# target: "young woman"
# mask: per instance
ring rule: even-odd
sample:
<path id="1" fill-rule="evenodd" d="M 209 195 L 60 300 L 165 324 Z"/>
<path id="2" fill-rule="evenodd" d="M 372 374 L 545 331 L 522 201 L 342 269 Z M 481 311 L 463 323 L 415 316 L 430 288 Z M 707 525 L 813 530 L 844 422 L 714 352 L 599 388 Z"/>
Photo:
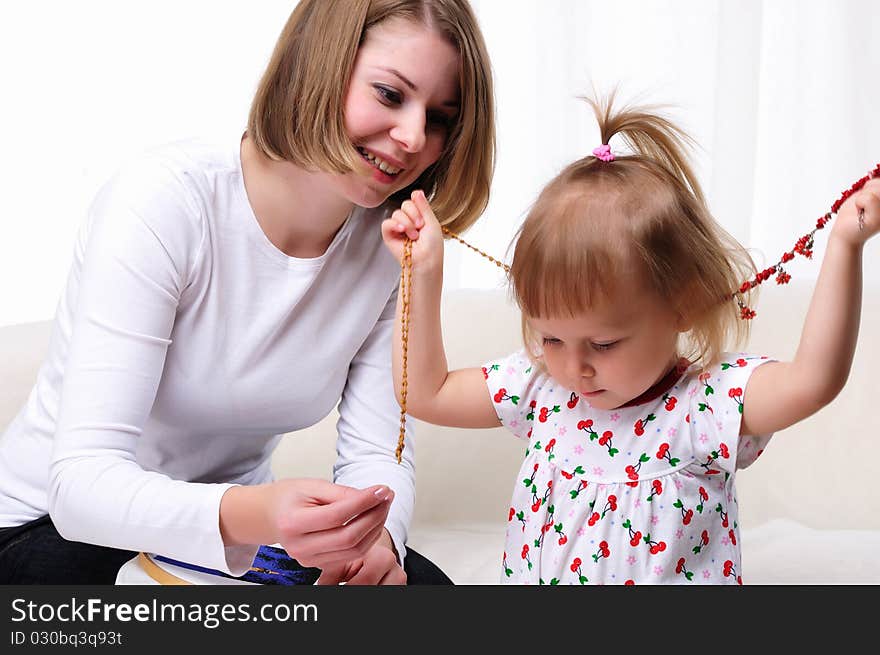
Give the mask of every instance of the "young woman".
<path id="1" fill-rule="evenodd" d="M 0 442 L 0 583 L 113 583 L 119 566 L 140 550 L 237 576 L 249 569 L 260 544 L 279 544 L 301 565 L 322 568 L 321 583 L 448 582 L 438 569 L 404 546 L 415 494 L 412 450 L 406 448 L 401 465 L 395 459 L 399 412 L 391 385 L 391 339 L 400 267 L 382 246 L 380 223 L 414 188 L 423 189 L 453 230 L 471 225 L 486 206 L 494 161 L 493 95 L 489 62 L 477 22 L 466 0 L 301 0 L 285 26 L 254 99 L 246 132 L 221 145 L 189 141 L 156 149 L 121 169 L 98 193 L 76 245 L 75 260 L 57 314 L 49 354 L 28 401 Z M 340 413 L 334 483 L 313 479 L 271 480 L 270 456 L 281 435 L 315 424 L 338 404 Z"/>

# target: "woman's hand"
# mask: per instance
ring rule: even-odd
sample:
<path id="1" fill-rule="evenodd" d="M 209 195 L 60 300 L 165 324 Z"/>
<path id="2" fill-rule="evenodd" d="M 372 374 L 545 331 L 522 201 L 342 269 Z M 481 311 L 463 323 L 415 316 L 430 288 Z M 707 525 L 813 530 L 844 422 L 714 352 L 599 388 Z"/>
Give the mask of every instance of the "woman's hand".
<path id="1" fill-rule="evenodd" d="M 318 585 L 333 585 L 343 583 L 350 585 L 404 585 L 407 581 L 406 573 L 400 565 L 389 534 L 386 529 L 378 541 L 374 544 L 365 557 L 342 564 L 324 568 L 316 583 Z"/>
<path id="2" fill-rule="evenodd" d="M 232 487 L 222 496 L 220 512 L 221 532 L 226 545 L 279 543 L 288 554 L 304 566 L 322 568 L 338 565 L 365 557 L 382 534 L 394 494 L 388 487 L 381 485 L 360 489 L 335 484 L 319 479 L 282 479 L 267 485 Z"/>
<path id="3" fill-rule="evenodd" d="M 410 200 L 406 200 L 399 209 L 395 210 L 391 216 L 382 223 L 382 235 L 385 243 L 399 263 L 402 259 L 405 240 L 409 237 L 413 242 L 412 255 L 413 267 L 423 271 L 433 271 L 442 270 L 443 256 L 443 241 L 442 230 L 422 190 L 417 190 L 412 193 Z"/>

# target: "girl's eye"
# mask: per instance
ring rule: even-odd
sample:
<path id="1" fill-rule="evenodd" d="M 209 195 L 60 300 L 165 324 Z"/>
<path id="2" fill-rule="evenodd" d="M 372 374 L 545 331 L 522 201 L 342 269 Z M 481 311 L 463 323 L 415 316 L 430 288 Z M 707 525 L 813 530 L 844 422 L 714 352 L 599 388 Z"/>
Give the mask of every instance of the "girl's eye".
<path id="1" fill-rule="evenodd" d="M 552 346 L 561 344 L 561 341 L 559 339 L 551 337 L 544 337 L 542 340 L 544 346 Z"/>
<path id="2" fill-rule="evenodd" d="M 609 350 L 617 344 L 616 340 L 615 342 L 603 343 L 591 343 L 593 349 L 600 352 Z"/>
<path id="3" fill-rule="evenodd" d="M 374 86 L 381 102 L 386 105 L 399 104 L 402 102 L 402 97 L 400 93 L 393 89 L 382 85 L 374 85 Z"/>

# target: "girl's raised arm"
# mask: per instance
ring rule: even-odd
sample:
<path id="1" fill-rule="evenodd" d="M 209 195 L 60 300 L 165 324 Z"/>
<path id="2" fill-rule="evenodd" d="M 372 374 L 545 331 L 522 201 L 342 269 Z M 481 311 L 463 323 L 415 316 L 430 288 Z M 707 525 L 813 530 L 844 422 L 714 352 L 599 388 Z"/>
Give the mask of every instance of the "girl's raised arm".
<path id="1" fill-rule="evenodd" d="M 400 321 L 407 301 L 403 285 L 399 293 L 393 351 L 393 372 L 396 392 L 399 400 L 405 387 L 407 414 L 430 423 L 455 427 L 476 428 L 496 427 L 500 424 L 480 368 L 466 368 L 449 372 L 443 343 L 440 315 L 443 269 L 443 243 L 442 230 L 422 191 L 415 191 L 411 197 L 382 224 L 383 237 L 388 248 L 400 262 L 403 258 L 406 237 L 412 239 L 412 270 L 406 355 L 406 380 L 403 375 L 403 338 Z"/>
<path id="2" fill-rule="evenodd" d="M 880 179 L 873 179 L 843 205 L 837 217 L 828 244 L 795 357 L 792 362 L 771 362 L 756 369 L 745 390 L 741 434 L 758 435 L 771 433 L 785 428 L 809 416 L 831 402 L 843 388 L 850 371 L 858 335 L 862 297 L 862 253 L 865 242 L 880 230 Z"/>

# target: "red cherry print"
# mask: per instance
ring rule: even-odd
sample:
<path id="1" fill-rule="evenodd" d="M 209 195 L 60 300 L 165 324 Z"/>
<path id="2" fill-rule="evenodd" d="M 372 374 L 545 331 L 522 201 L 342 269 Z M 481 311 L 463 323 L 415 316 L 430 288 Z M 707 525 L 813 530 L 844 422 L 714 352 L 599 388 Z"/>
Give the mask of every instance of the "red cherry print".
<path id="1" fill-rule="evenodd" d="M 634 429 L 636 436 L 642 436 L 644 433 L 644 426 L 643 422 L 640 418 L 635 424 Z"/>
<path id="2" fill-rule="evenodd" d="M 628 465 L 625 469 L 627 475 L 630 480 L 638 480 L 638 474 L 632 465 Z"/>
<path id="3" fill-rule="evenodd" d="M 707 531 L 703 530 L 701 535 L 702 543 L 704 544 L 708 544 L 709 542 L 709 536 Z"/>
<path id="4" fill-rule="evenodd" d="M 613 437 L 613 433 L 610 431 L 605 431 L 599 439 L 598 443 L 603 446 L 607 444 L 609 440 Z"/>
<path id="5" fill-rule="evenodd" d="M 659 480 L 655 479 L 652 483 L 652 486 L 654 493 L 658 495 L 662 493 L 662 484 Z"/>
<path id="6" fill-rule="evenodd" d="M 575 558 L 572 562 L 571 566 L 570 567 L 572 572 L 577 572 L 577 569 L 581 566 L 582 562 L 583 561 L 579 558 Z"/>
<path id="7" fill-rule="evenodd" d="M 631 546 L 635 547 L 638 546 L 642 536 L 642 534 L 640 531 L 636 531 L 630 541 Z"/>
<path id="8" fill-rule="evenodd" d="M 541 506 L 541 500 L 539 499 L 531 506 L 531 510 L 534 512 L 538 512 Z"/>
<path id="9" fill-rule="evenodd" d="M 545 407 L 542 407 L 540 411 L 539 417 L 539 421 L 543 423 L 547 421 L 549 408 Z"/>
<path id="10" fill-rule="evenodd" d="M 656 457 L 660 459 L 664 458 L 669 449 L 669 444 L 664 442 L 660 446 L 657 452 Z"/>
<path id="11" fill-rule="evenodd" d="M 558 543 L 560 546 L 565 544 L 567 541 L 567 536 L 563 535 L 559 538 Z"/>
<path id="12" fill-rule="evenodd" d="M 529 551 L 529 547 L 528 544 L 524 544 L 522 549 L 521 556 L 522 559 L 526 559 L 527 556 Z"/>
<path id="13" fill-rule="evenodd" d="M 672 411 L 674 409 L 677 402 L 677 399 L 673 396 L 668 399 L 665 405 L 665 409 L 668 411 Z"/>
<path id="14" fill-rule="evenodd" d="M 721 443 L 719 447 L 720 452 L 723 458 L 727 459 L 730 456 L 728 448 L 725 443 Z"/>
<path id="15" fill-rule="evenodd" d="M 538 462 L 537 464 L 536 462 L 533 467 L 533 472 L 536 472 L 538 470 L 539 466 Z"/>
<path id="16" fill-rule="evenodd" d="M 699 488 L 699 494 L 702 501 L 704 501 L 708 500 L 708 495 L 705 489 L 701 486 Z"/>
<path id="17" fill-rule="evenodd" d="M 650 550 L 650 554 L 654 555 L 658 553 L 660 550 L 658 546 L 659 545 L 652 545 L 649 550 Z"/>
<path id="18" fill-rule="evenodd" d="M 484 379 L 488 379 L 488 371 L 486 367 L 482 367 L 482 371 L 484 378 Z"/>
<path id="19" fill-rule="evenodd" d="M 617 499 L 615 495 L 609 495 L 608 500 L 609 505 L 611 510 L 614 511 L 617 509 Z"/>
<path id="20" fill-rule="evenodd" d="M 515 510 L 512 506 L 509 510 L 509 516 L 508 521 L 511 521 L 512 519 L 515 515 Z"/>
<path id="21" fill-rule="evenodd" d="M 685 514 L 683 518 L 683 525 L 689 525 L 693 517 L 693 511 L 692 509 L 688 509 Z"/>
<path id="22" fill-rule="evenodd" d="M 573 392 L 572 392 L 566 406 L 570 409 L 574 409 L 577 404 L 579 400 L 579 396 Z"/>
<path id="23" fill-rule="evenodd" d="M 565 471 L 563 470 L 560 471 L 564 478 L 569 479 L 569 480 L 573 478 L 573 474 Z"/>
<path id="24" fill-rule="evenodd" d="M 552 522 L 542 525 L 541 529 L 541 533 L 544 534 L 553 526 Z"/>
<path id="25" fill-rule="evenodd" d="M 502 388 L 497 391 L 497 392 L 494 396 L 494 401 L 497 403 L 503 402 L 502 401 L 506 393 L 506 389 Z"/>
<path id="26" fill-rule="evenodd" d="M 731 542 L 734 545 L 738 544 L 737 543 L 736 538 L 734 531 L 731 529 L 728 534 Z"/>
<path id="27" fill-rule="evenodd" d="M 594 512 L 590 517 L 588 521 L 588 525 L 592 527 L 596 524 L 600 518 L 600 514 L 598 512 Z"/>
<path id="28" fill-rule="evenodd" d="M 728 528 L 729 526 L 729 522 L 727 516 L 725 515 L 722 521 L 722 525 L 724 528 Z"/>
<path id="29" fill-rule="evenodd" d="M 685 418 L 686 423 L 690 423 L 690 414 L 688 413 Z"/>
<path id="30" fill-rule="evenodd" d="M 743 585 L 741 576 L 737 576 L 737 581 L 738 585 Z"/>
<path id="31" fill-rule="evenodd" d="M 746 360 L 742 358 L 740 358 L 736 360 L 736 364 L 740 367 L 745 367 L 747 364 Z"/>
<path id="32" fill-rule="evenodd" d="M 531 400 L 529 406 L 532 410 L 533 409 L 536 407 L 536 400 Z"/>
<path id="33" fill-rule="evenodd" d="M 724 564 L 723 573 L 725 577 L 729 577 L 732 573 L 733 562 L 730 560 L 728 560 L 724 562 Z"/>
<path id="34" fill-rule="evenodd" d="M 664 541 L 660 541 L 657 545 L 659 553 L 666 550 L 666 544 Z"/>
<path id="35" fill-rule="evenodd" d="M 684 559 L 683 557 L 678 560 L 677 565 L 675 570 L 676 574 L 680 574 L 682 571 L 684 567 L 685 561 L 685 557 Z"/>
<path id="36" fill-rule="evenodd" d="M 740 388 L 731 388 L 728 393 L 730 398 L 735 398 L 742 395 L 742 389 Z"/>
<path id="37" fill-rule="evenodd" d="M 550 452 L 551 449 L 555 446 L 556 442 L 555 438 L 554 438 L 550 440 L 545 448 L 545 452 Z"/>
<path id="38" fill-rule="evenodd" d="M 632 579 L 628 579 L 624 584 L 626 585 L 624 586 L 634 586 L 635 584 L 633 580 Z"/>

